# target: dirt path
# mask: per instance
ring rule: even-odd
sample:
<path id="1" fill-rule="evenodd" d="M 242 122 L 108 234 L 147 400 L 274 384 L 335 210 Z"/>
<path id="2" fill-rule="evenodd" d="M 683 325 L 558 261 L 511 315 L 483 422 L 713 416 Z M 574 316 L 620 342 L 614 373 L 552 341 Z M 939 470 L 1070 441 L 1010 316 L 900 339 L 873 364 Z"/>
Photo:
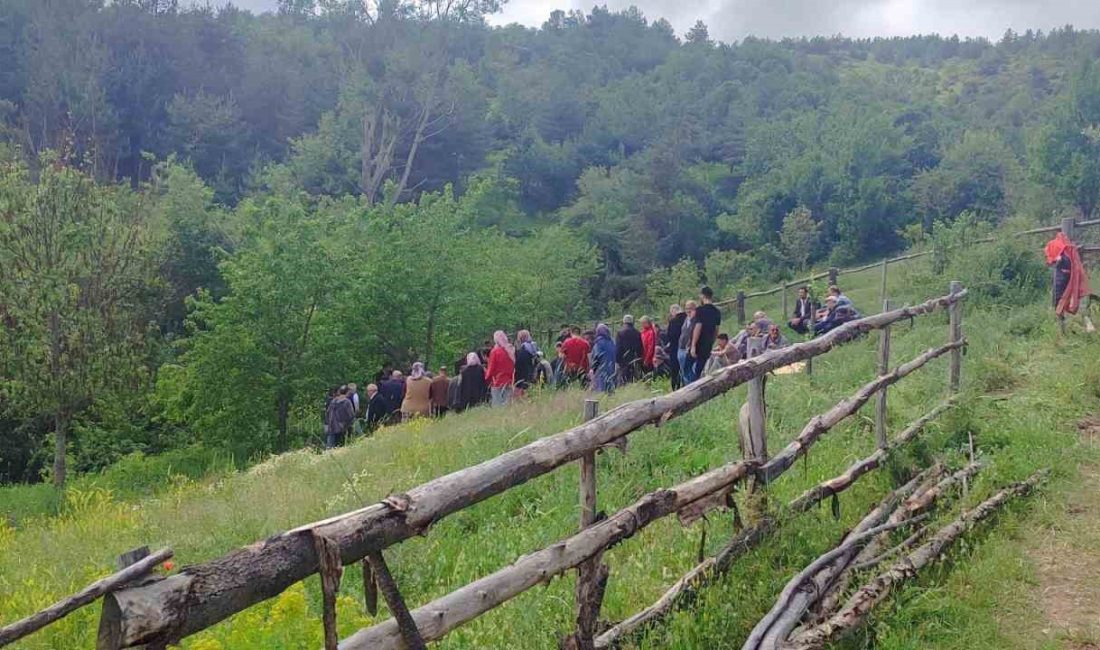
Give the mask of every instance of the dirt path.
<path id="1" fill-rule="evenodd" d="M 1081 465 L 1078 481 L 1067 491 L 1065 503 L 1060 504 L 1050 525 L 1039 529 L 1028 543 L 1028 554 L 1036 564 L 1040 604 L 1047 624 L 1042 633 L 1046 639 L 1067 650 L 1100 650 L 1100 466 L 1093 464 Z M 1083 420 L 1079 426 L 1084 444 L 1100 448 L 1100 416 Z"/>

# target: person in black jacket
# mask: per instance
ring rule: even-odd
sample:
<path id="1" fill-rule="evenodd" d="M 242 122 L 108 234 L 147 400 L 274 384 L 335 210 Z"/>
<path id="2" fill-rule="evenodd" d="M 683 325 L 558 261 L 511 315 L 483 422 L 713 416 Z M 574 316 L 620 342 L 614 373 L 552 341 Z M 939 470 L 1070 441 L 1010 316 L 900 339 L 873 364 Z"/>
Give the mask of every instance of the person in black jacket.
<path id="1" fill-rule="evenodd" d="M 382 396 L 389 404 L 391 410 L 395 410 L 399 409 L 404 400 L 405 394 L 405 379 L 400 371 L 394 370 L 389 378 L 382 382 L 378 388 Z"/>
<path id="2" fill-rule="evenodd" d="M 644 351 L 641 334 L 634 326 L 634 317 L 626 314 L 623 318 L 623 327 L 618 333 L 616 339 L 616 360 L 620 375 L 621 384 L 631 383 L 642 375 L 642 362 Z"/>
<path id="3" fill-rule="evenodd" d="M 808 287 L 803 286 L 798 289 L 798 295 L 792 317 L 788 324 L 791 329 L 800 334 L 807 334 L 813 326 L 815 314 L 818 308 L 810 296 Z"/>
<path id="4" fill-rule="evenodd" d="M 388 422 L 394 409 L 386 399 L 380 392 L 377 384 L 368 384 L 366 391 L 367 397 L 365 411 L 366 426 L 368 431 L 373 431 Z"/>
<path id="5" fill-rule="evenodd" d="M 461 411 L 488 402 L 489 388 L 485 376 L 485 369 L 482 365 L 480 357 L 477 352 L 471 352 L 467 357 L 467 362 L 460 375 L 460 387 L 459 385 Z"/>
<path id="6" fill-rule="evenodd" d="M 678 355 L 678 344 L 686 318 L 686 316 L 679 304 L 675 304 L 670 307 L 669 314 L 669 322 L 666 329 L 664 345 L 667 353 L 672 389 L 679 389 L 683 384 Z"/>

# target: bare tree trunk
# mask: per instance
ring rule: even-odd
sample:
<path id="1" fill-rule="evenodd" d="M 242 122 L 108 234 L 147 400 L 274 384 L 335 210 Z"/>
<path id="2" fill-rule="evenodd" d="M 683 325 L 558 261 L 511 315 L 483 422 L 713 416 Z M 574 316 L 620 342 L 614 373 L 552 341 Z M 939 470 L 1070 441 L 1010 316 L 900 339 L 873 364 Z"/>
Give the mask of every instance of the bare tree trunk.
<path id="1" fill-rule="evenodd" d="M 373 204 L 384 180 L 392 165 L 395 145 L 400 130 L 387 110 L 380 104 L 372 109 L 368 107 L 363 116 L 363 134 L 361 148 L 361 170 L 360 189 L 369 206 Z"/>

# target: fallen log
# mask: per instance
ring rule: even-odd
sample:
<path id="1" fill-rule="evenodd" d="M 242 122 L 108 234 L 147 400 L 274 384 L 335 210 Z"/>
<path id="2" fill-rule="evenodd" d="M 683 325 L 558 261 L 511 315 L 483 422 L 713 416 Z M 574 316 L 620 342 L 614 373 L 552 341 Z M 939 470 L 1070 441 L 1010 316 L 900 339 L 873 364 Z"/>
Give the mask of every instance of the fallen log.
<path id="1" fill-rule="evenodd" d="M 889 522 L 900 522 L 924 512 L 943 494 L 954 486 L 971 478 L 984 466 L 980 463 L 974 462 L 939 481 L 922 486 L 901 505 L 890 517 Z M 873 558 L 882 554 L 888 541 L 888 535 L 881 535 L 864 547 L 851 563 L 823 592 L 817 603 L 817 618 L 816 623 L 831 614 L 838 606 L 844 594 L 849 588 L 853 574 L 857 566 L 870 563 Z"/>
<path id="2" fill-rule="evenodd" d="M 821 624 L 797 634 L 781 647 L 787 650 L 807 650 L 821 648 L 862 624 L 874 607 L 880 603 L 900 584 L 916 575 L 918 571 L 942 556 L 945 549 L 976 524 L 988 518 L 1011 499 L 1029 494 L 1044 480 L 1048 470 L 1042 470 L 1034 474 L 1027 480 L 1000 491 L 973 509 L 961 515 L 950 524 L 939 530 L 931 539 L 858 590 L 837 613 Z"/>
<path id="3" fill-rule="evenodd" d="M 917 475 L 904 485 L 890 493 L 856 525 L 837 547 L 820 557 L 789 581 L 771 610 L 758 622 L 743 646 L 743 650 L 773 649 L 786 638 L 821 594 L 851 562 L 863 546 L 877 536 L 884 535 L 897 528 L 908 524 L 910 520 L 893 521 L 891 516 L 901 501 L 913 493 L 925 479 L 939 470 L 934 466 Z M 808 581 L 808 589 L 803 589 Z"/>
<path id="4" fill-rule="evenodd" d="M 319 565 L 313 542 L 314 532 L 336 542 L 345 565 L 360 561 L 369 554 L 425 532 L 438 520 L 572 462 L 647 425 L 665 422 L 767 372 L 823 354 L 872 330 L 955 304 L 967 297 L 965 290 L 922 303 L 853 321 L 811 341 L 768 352 L 733 365 L 667 395 L 628 403 L 567 431 L 542 439 L 469 468 L 443 476 L 363 509 L 303 526 L 192 567 L 153 585 L 132 588 L 111 594 L 100 626 L 124 646 L 171 643 L 209 627 L 261 601 L 276 596 L 290 586 L 317 572 Z"/>
<path id="5" fill-rule="evenodd" d="M 671 612 L 679 602 L 698 587 L 725 573 L 736 559 L 753 548 L 778 528 L 779 522 L 770 517 L 739 533 L 716 557 L 705 559 L 674 584 L 652 605 L 610 628 L 595 640 L 596 648 L 613 647 L 621 640 L 644 626 L 652 624 Z M 786 514 L 790 518 L 806 512 L 827 498 L 845 491 L 863 476 L 879 467 L 885 458 L 900 446 L 909 442 L 931 421 L 953 406 L 954 398 L 940 404 L 927 414 L 911 423 L 896 436 L 889 446 L 855 463 L 839 476 L 821 483 L 789 503 L 786 508 Z"/>
<path id="6" fill-rule="evenodd" d="M 755 464 L 742 461 L 721 467 L 672 488 L 651 492 L 630 506 L 551 546 L 522 557 L 511 565 L 454 591 L 412 611 L 411 616 L 424 641 L 437 640 L 455 628 L 475 618 L 527 590 L 587 561 L 657 520 L 674 513 L 692 503 L 742 480 L 751 475 Z M 359 631 L 340 643 L 340 650 L 398 650 L 403 647 L 398 625 L 393 618 Z"/>
<path id="7" fill-rule="evenodd" d="M 105 594 L 110 592 L 150 573 L 156 566 L 173 557 L 173 550 L 163 549 L 145 557 L 117 572 L 94 582 L 80 591 L 30 616 L 0 628 L 0 647 L 10 644 L 39 630 L 44 627 L 61 619 L 76 610 L 93 602 Z"/>

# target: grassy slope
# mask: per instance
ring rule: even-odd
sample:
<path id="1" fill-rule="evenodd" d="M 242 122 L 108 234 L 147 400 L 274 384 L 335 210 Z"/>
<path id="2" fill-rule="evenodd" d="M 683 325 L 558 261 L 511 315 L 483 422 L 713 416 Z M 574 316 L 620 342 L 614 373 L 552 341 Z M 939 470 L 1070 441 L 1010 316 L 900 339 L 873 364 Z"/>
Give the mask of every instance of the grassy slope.
<path id="1" fill-rule="evenodd" d="M 79 495 L 63 516 L 0 532 L 0 622 L 27 614 L 107 571 L 115 554 L 139 544 L 175 546 L 180 563 L 198 562 L 305 521 L 346 510 L 557 431 L 579 420 L 581 393 L 554 394 L 506 411 L 486 411 L 396 428 L 332 455 L 298 452 L 216 480 L 179 485 L 154 499 L 131 503 L 92 488 Z M 1008 313 L 967 309 L 966 328 L 972 344 L 965 368 L 966 406 L 937 425 L 913 456 L 937 450 L 956 456 L 968 429 L 995 463 L 971 488 L 971 503 L 995 485 L 1022 477 L 1036 467 L 1051 464 L 1059 470 L 1055 483 L 1034 509 L 1019 509 L 977 537 L 968 561 L 949 573 L 936 572 L 901 595 L 905 610 L 886 610 L 873 627 L 880 648 L 965 648 L 1043 647 L 1026 624 L 1040 619 L 1028 594 L 1035 577 L 1019 537 L 1025 525 L 1051 523 L 1060 493 L 1074 481 L 1078 450 L 1071 422 L 1098 406 L 1097 371 L 1089 368 L 1100 344 L 1076 338 L 1058 347 L 1041 304 Z M 428 537 L 411 541 L 388 553 L 398 581 L 412 604 L 423 603 L 572 532 L 577 519 L 576 470 L 569 467 L 440 522 Z M 826 548 L 890 487 L 890 475 L 870 476 L 842 498 L 840 521 L 833 521 L 827 509 L 803 517 L 766 547 L 742 560 L 728 579 L 703 593 L 696 610 L 677 613 L 668 625 L 637 641 L 640 647 L 729 647 L 742 638 L 792 573 Z M 741 389 L 664 426 L 636 433 L 627 457 L 616 452 L 600 456 L 600 506 L 611 512 L 651 489 L 672 484 L 737 456 L 734 414 L 744 396 Z M 683 529 L 672 519 L 655 524 L 608 554 L 612 573 L 604 615 L 616 620 L 649 603 L 695 562 L 701 528 Z M 770 436 L 775 449 L 792 437 L 807 420 L 873 377 L 873 336 L 819 360 L 813 376 L 778 377 L 769 384 Z M 442 647 L 554 648 L 557 633 L 569 629 L 572 612 L 571 575 L 526 594 L 448 637 Z M 312 580 L 185 643 L 192 648 L 314 648 L 320 645 L 318 585 Z M 873 448 L 868 420 L 859 416 L 832 433 L 771 490 L 776 501 L 787 500 L 812 483 L 835 474 Z M 929 409 L 942 396 L 945 368 L 942 360 L 891 391 L 891 421 L 895 429 Z M 97 611 L 90 607 L 19 646 L 29 648 L 92 647 Z M 895 330 L 894 359 L 905 359 L 944 340 L 945 318 L 937 316 Z M 359 576 L 349 570 L 339 606 L 343 634 L 370 622 L 359 603 Z M 708 552 L 731 534 L 730 516 L 717 513 L 708 524 Z M 645 387 L 634 387 L 611 398 L 604 406 L 645 395 Z M 902 298 L 943 292 L 926 284 Z"/>

